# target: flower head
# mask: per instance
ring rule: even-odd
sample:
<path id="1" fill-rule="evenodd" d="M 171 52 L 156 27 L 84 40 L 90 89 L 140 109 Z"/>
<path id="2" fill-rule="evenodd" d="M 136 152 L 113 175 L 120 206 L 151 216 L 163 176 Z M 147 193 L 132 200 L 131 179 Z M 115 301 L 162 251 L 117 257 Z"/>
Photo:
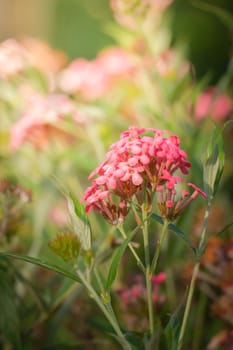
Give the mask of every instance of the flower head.
<path id="1" fill-rule="evenodd" d="M 174 184 L 181 179 L 173 175 L 179 170 L 182 174 L 187 174 L 190 164 L 187 160 L 187 155 L 180 147 L 179 137 L 173 135 L 165 137 L 168 132 L 163 130 L 158 130 L 151 128 L 139 128 L 134 126 L 122 133 L 120 140 L 112 145 L 104 160 L 97 169 L 92 172 L 89 177 L 93 182 L 91 186 L 86 190 L 82 198 L 86 203 L 86 212 L 93 210 L 99 212 L 113 224 L 117 224 L 119 220 L 123 220 L 129 211 L 129 205 L 134 195 L 139 196 L 143 191 L 147 197 L 161 185 L 165 185 L 172 191 Z"/>
<path id="2" fill-rule="evenodd" d="M 203 198 L 207 198 L 206 192 L 204 192 L 194 184 L 190 183 L 187 184 L 188 186 L 194 188 L 194 192 L 191 194 L 187 189 L 181 190 L 181 194 L 177 193 L 176 187 L 177 183 L 182 182 L 182 179 L 178 177 L 173 177 L 173 181 L 169 181 L 162 185 L 157 186 L 158 200 L 158 206 L 162 217 L 164 217 L 170 221 L 175 220 L 194 199 L 200 194 Z"/>

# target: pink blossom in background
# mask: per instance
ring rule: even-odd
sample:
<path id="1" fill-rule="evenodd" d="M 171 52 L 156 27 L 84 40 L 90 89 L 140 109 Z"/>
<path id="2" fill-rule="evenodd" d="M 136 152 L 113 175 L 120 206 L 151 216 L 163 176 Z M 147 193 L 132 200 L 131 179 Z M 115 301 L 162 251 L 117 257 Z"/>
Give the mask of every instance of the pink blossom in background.
<path id="1" fill-rule="evenodd" d="M 232 111 L 233 109 L 233 104 L 229 96 L 228 96 L 224 94 L 220 94 L 218 95 L 215 88 L 212 87 L 207 90 L 199 95 L 196 102 L 195 109 L 195 115 L 198 120 L 202 120 L 204 118 L 208 116 L 211 116 L 214 120 L 219 121 L 226 119 Z"/>
<path id="2" fill-rule="evenodd" d="M 17 74 L 21 72 L 29 66 L 30 66 L 30 56 L 26 49 L 14 39 L 8 39 L 0 44 L 0 78 L 5 79 L 6 79 Z"/>
<path id="3" fill-rule="evenodd" d="M 53 49 L 45 42 L 41 40 L 33 38 L 26 37 L 18 41 L 14 39 L 10 39 L 3 41 L 0 45 L 0 78 L 7 79 L 22 72 L 27 69 L 31 67 L 37 68 L 46 73 L 50 74 L 56 72 L 63 67 L 66 62 L 66 57 L 64 53 L 57 51 Z"/>
<path id="4" fill-rule="evenodd" d="M 89 61 L 85 59 L 77 59 L 70 64 L 60 75 L 58 83 L 61 90 L 68 93 L 78 93 L 86 99 L 91 100 L 101 97 L 107 90 L 110 83 L 109 78 L 104 71 L 99 68 L 97 64 L 93 61 Z"/>
<path id="5" fill-rule="evenodd" d="M 43 96 L 38 94 L 31 94 L 28 103 L 21 117 L 13 126 L 10 133 L 10 148 L 13 150 L 17 150 L 25 141 L 29 141 L 35 144 L 36 147 L 40 148 L 49 141 L 50 136 L 54 135 L 64 136 L 68 137 L 69 135 L 64 131 L 60 130 L 57 124 L 67 115 L 72 115 L 77 122 L 79 114 L 72 101 L 66 95 L 61 95 L 51 94 L 47 96 Z M 80 120 L 82 123 L 82 114 Z"/>
<path id="6" fill-rule="evenodd" d="M 103 52 L 99 53 L 95 60 L 90 61 L 82 58 L 74 60 L 69 66 L 62 71 L 58 80 L 58 84 L 61 90 L 68 93 L 77 93 L 84 97 L 85 99 L 90 100 L 96 99 L 104 95 L 113 85 L 118 79 L 129 77 L 133 71 L 134 65 L 131 55 L 126 51 L 117 47 L 104 50 Z"/>
<path id="7" fill-rule="evenodd" d="M 111 47 L 113 48 L 106 49 L 100 52 L 97 57 L 96 60 L 97 66 L 105 72 L 105 74 L 112 78 L 117 77 L 122 77 L 126 76 L 130 77 L 134 71 L 135 69 L 135 62 L 132 55 L 127 51 L 119 47 Z"/>
<path id="8" fill-rule="evenodd" d="M 152 283 L 155 284 L 160 284 L 166 280 L 166 273 L 164 272 L 162 272 L 157 275 L 152 276 Z"/>
<path id="9" fill-rule="evenodd" d="M 139 331 L 144 331 L 148 328 L 147 311 L 147 292 L 143 276 L 137 274 L 131 283 L 130 282 L 130 287 L 125 287 L 118 290 L 118 294 L 120 299 L 120 306 L 122 313 L 124 317 L 124 321 L 127 325 L 127 328 L 132 329 Z M 152 281 L 154 281 L 152 285 L 152 296 L 153 304 L 156 310 L 166 301 L 166 297 L 161 291 L 161 284 L 166 280 L 166 273 L 162 272 L 157 275 L 152 276 Z"/>
<path id="10" fill-rule="evenodd" d="M 156 9 L 157 10 L 162 11 L 166 10 L 167 7 L 170 6 L 173 1 L 174 0 L 146 0 L 150 5 L 151 7 Z"/>
<path id="11" fill-rule="evenodd" d="M 63 227 L 63 228 L 68 225 L 70 221 L 70 217 L 69 217 L 67 205 L 66 201 L 62 201 L 57 205 L 52 207 L 49 213 L 49 217 L 52 222 L 57 226 L 59 227 Z"/>
<path id="12" fill-rule="evenodd" d="M 165 51 L 164 51 L 157 57 L 155 65 L 158 72 L 162 77 L 168 77 L 166 78 L 173 77 L 181 77 L 185 75 L 189 72 L 190 68 L 190 64 L 186 61 L 181 62 L 181 60 L 177 55 L 177 54 L 174 50 L 170 49 Z"/>
<path id="13" fill-rule="evenodd" d="M 47 73 L 56 72 L 62 68 L 63 68 L 66 63 L 67 59 L 66 55 L 62 52 L 54 49 L 49 46 L 48 43 L 38 39 L 30 37 L 26 37 L 22 39 L 21 38 L 20 42 L 30 56 L 31 66 L 36 67 L 42 71 Z"/>

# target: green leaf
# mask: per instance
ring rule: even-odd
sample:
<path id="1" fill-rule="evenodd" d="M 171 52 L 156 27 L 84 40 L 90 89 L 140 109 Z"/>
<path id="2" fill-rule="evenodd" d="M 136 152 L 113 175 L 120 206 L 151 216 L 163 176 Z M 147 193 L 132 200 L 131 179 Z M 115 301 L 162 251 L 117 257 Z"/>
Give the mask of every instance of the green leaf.
<path id="1" fill-rule="evenodd" d="M 194 6 L 204 11 L 212 14 L 219 18 L 222 22 L 222 23 L 226 25 L 231 32 L 233 31 L 233 18 L 232 14 L 228 11 L 222 8 L 209 3 L 203 2 L 196 0 L 194 1 L 192 1 L 193 7 Z"/>
<path id="2" fill-rule="evenodd" d="M 135 234 L 138 228 L 137 226 L 136 229 L 133 230 L 124 242 L 117 250 L 115 253 L 111 263 L 107 278 L 105 286 L 106 290 L 109 290 L 111 287 L 116 277 L 118 267 L 122 256 L 124 252 L 128 245 L 128 244 Z"/>
<path id="3" fill-rule="evenodd" d="M 184 240 L 187 245 L 188 245 L 195 255 L 196 255 L 196 249 L 192 244 L 188 237 L 175 225 L 171 223 L 168 225 L 168 229 L 173 232 L 177 234 L 178 236 Z M 164 221 L 162 217 L 154 213 L 151 214 L 152 219 L 153 219 L 159 223 L 159 224 L 163 225 L 164 223 Z"/>
<path id="4" fill-rule="evenodd" d="M 133 349 L 138 350 L 144 350 L 144 345 L 142 335 L 139 333 L 138 333 L 131 331 L 127 331 L 129 332 L 124 332 L 124 335 L 126 339 L 133 347 Z"/>
<path id="5" fill-rule="evenodd" d="M 20 332 L 20 323 L 17 308 L 16 301 L 15 303 L 16 296 L 14 290 L 14 282 L 13 277 L 9 269 L 9 264 L 4 257 L 0 257 L 0 308 L 1 312 L 0 313 L 0 332 L 12 345 L 15 350 L 19 350 L 23 348 L 21 347 Z"/>
<path id="6" fill-rule="evenodd" d="M 183 232 L 175 225 L 171 223 L 168 225 L 168 229 L 173 232 L 177 234 L 180 238 L 182 238 L 193 252 L 196 256 L 197 250 L 192 244 L 188 237 L 186 236 L 184 232 Z"/>
<path id="7" fill-rule="evenodd" d="M 206 155 L 206 159 L 204 163 L 203 174 L 204 187 L 204 191 L 206 192 L 210 199 L 216 194 L 220 181 L 223 172 L 224 166 L 225 156 L 223 148 L 223 142 L 222 133 L 226 125 L 225 123 L 220 129 L 215 126 L 214 132 L 213 133 L 212 138 L 208 147 Z"/>
<path id="8" fill-rule="evenodd" d="M 8 257 L 12 258 L 31 263 L 38 266 L 42 267 L 60 274 L 77 282 L 81 282 L 79 278 L 76 274 L 65 269 L 52 263 L 36 258 L 24 255 L 13 253 L 4 252 L 3 254 L 1 251 L 0 256 L 1 257 Z"/>
<path id="9" fill-rule="evenodd" d="M 182 302 L 177 308 L 171 316 L 164 330 L 164 333 L 166 338 L 167 346 L 169 350 L 176 350 L 177 348 L 180 330 L 183 311 L 184 302 Z"/>
<path id="10" fill-rule="evenodd" d="M 227 224 L 223 229 L 216 234 L 219 236 L 224 235 L 229 229 L 232 225 L 233 227 L 233 222 L 232 222 L 228 224 Z"/>
<path id="11" fill-rule="evenodd" d="M 88 217 L 85 212 L 84 208 L 79 201 L 70 194 L 69 197 L 67 195 L 68 207 L 71 218 L 73 228 L 76 235 L 77 235 L 83 249 L 83 250 L 88 251 L 91 249 L 91 229 Z"/>
<path id="12" fill-rule="evenodd" d="M 164 223 L 163 218 L 160 216 L 154 213 L 151 214 L 152 219 L 153 219 L 159 223 L 163 225 Z"/>

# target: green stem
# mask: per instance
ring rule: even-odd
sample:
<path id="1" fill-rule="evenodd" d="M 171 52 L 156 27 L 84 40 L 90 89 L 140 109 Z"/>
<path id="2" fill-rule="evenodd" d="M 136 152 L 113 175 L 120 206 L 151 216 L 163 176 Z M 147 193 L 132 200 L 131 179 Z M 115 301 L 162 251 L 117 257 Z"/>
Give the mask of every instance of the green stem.
<path id="1" fill-rule="evenodd" d="M 145 273 L 145 267 L 137 253 L 131 243 L 128 243 L 128 246 L 133 255 L 136 260 L 137 263 L 141 270 Z M 121 234 L 124 239 L 127 239 L 127 236 L 122 226 L 118 226 L 118 228 Z"/>
<path id="2" fill-rule="evenodd" d="M 188 318 L 190 311 L 191 305 L 195 287 L 196 280 L 198 275 L 200 264 L 200 262 L 197 262 L 194 267 L 193 273 L 190 285 L 188 294 L 187 299 L 185 310 L 182 323 L 181 329 L 178 341 L 178 346 L 177 350 L 181 350 L 182 348 L 183 340 L 186 328 Z"/>
<path id="3" fill-rule="evenodd" d="M 77 271 L 77 274 L 83 284 L 89 292 L 91 297 L 95 300 L 96 303 L 104 314 L 107 319 L 113 328 L 115 332 L 118 337 L 123 349 L 126 350 L 131 350 L 131 346 L 130 345 L 125 338 L 122 332 L 118 323 L 114 312 L 109 302 L 105 304 L 102 300 L 100 296 L 98 295 L 94 289 L 88 282 L 81 271 Z"/>
<path id="4" fill-rule="evenodd" d="M 201 347 L 201 342 L 203 334 L 205 327 L 205 311 L 207 304 L 207 298 L 206 294 L 200 293 L 199 301 L 197 307 L 195 323 L 193 336 L 192 345 L 192 350 L 199 350 Z"/>
<path id="5" fill-rule="evenodd" d="M 142 214 L 143 224 L 142 228 L 143 232 L 144 247 L 145 255 L 145 263 L 146 269 L 145 273 L 146 281 L 147 294 L 148 310 L 149 322 L 150 334 L 152 335 L 154 332 L 154 316 L 153 309 L 152 288 L 152 276 L 150 262 L 149 240 L 148 230 L 147 215 L 146 207 L 143 203 L 142 208 Z"/>
<path id="6" fill-rule="evenodd" d="M 206 233 L 208 221 L 212 200 L 212 198 L 210 198 L 207 204 L 207 206 L 203 223 L 202 231 L 199 244 L 199 253 L 197 257 L 198 259 L 194 267 L 187 298 L 182 324 L 180 333 L 178 341 L 178 346 L 177 350 L 181 350 L 182 349 L 183 341 L 184 336 L 190 311 L 191 307 L 192 300 L 195 288 L 195 286 L 200 266 L 200 259 L 204 251 L 205 244 L 206 240 Z"/>
<path id="7" fill-rule="evenodd" d="M 157 243 L 156 250 L 152 263 L 152 268 L 151 270 L 153 275 L 155 271 L 157 266 L 159 255 L 160 255 L 161 247 L 163 243 L 167 232 L 167 227 L 168 229 L 169 222 L 165 219 L 163 226 L 162 232 L 160 237 Z"/>

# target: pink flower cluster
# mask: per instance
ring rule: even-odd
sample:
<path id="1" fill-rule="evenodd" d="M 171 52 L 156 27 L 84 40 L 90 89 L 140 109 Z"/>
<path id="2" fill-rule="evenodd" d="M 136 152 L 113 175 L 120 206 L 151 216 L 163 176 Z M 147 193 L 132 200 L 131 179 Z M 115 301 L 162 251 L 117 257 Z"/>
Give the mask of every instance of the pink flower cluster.
<path id="1" fill-rule="evenodd" d="M 203 119 L 207 116 L 211 116 L 214 120 L 218 121 L 225 120 L 233 110 L 233 104 L 229 96 L 228 96 L 224 94 L 217 94 L 215 89 L 216 88 L 212 87 L 207 90 L 201 94 L 199 96 L 196 103 L 195 110 L 195 115 L 198 120 L 202 120 Z"/>
<path id="2" fill-rule="evenodd" d="M 122 314 L 124 315 L 124 320 L 127 325 L 127 328 L 132 329 L 139 331 L 144 331 L 148 328 L 148 324 L 147 315 L 145 315 L 147 300 L 147 293 L 145 285 L 143 280 L 143 276 L 136 275 L 132 283 L 131 284 L 130 288 L 123 288 L 118 290 L 118 294 L 121 300 L 120 306 L 122 310 Z M 156 308 L 165 302 L 166 298 L 160 291 L 160 285 L 164 282 L 166 278 L 166 273 L 162 272 L 157 275 L 152 276 L 152 297 L 153 303 Z"/>
<path id="3" fill-rule="evenodd" d="M 78 112 L 73 103 L 68 97 L 64 95 L 52 94 L 45 96 L 33 93 L 30 97 L 28 104 L 20 119 L 12 126 L 10 137 L 10 146 L 12 150 L 16 150 L 26 141 L 31 141 L 36 147 L 41 148 L 46 143 L 54 133 L 61 136 L 68 136 L 64 130 L 60 130 L 57 123 L 63 119 L 67 115 L 71 115 L 78 122 L 83 122 L 83 116 Z"/>
<path id="4" fill-rule="evenodd" d="M 108 91 L 108 90 L 118 78 L 126 78 L 131 76 L 134 70 L 135 66 L 133 58 L 129 52 L 117 47 L 114 47 L 100 52 L 96 58 L 96 59 L 90 61 L 83 58 L 74 60 L 60 75 L 58 84 L 62 91 L 69 93 L 77 93 L 87 100 L 92 100 L 100 97 Z"/>
<path id="5" fill-rule="evenodd" d="M 62 67 L 63 67 L 66 60 L 65 56 L 62 52 L 54 50 L 46 43 L 40 40 L 31 38 L 26 38 L 19 41 L 14 39 L 10 39 L 3 41 L 0 45 L 0 78 L 4 79 L 8 79 L 16 75 L 21 73 L 27 69 L 31 67 L 35 67 L 39 69 L 44 72 L 49 73 L 58 71 Z"/>
<path id="6" fill-rule="evenodd" d="M 160 186 L 165 186 L 168 190 L 168 192 L 165 204 L 167 208 L 174 204 L 174 198 L 175 184 L 183 179 L 173 175 L 179 170 L 183 175 L 188 174 L 188 170 L 191 165 L 187 160 L 187 155 L 180 147 L 180 142 L 178 137 L 173 135 L 167 137 L 163 136 L 168 132 L 149 128 L 139 128 L 134 126 L 122 133 L 120 140 L 112 145 L 104 160 L 97 169 L 90 174 L 89 179 L 93 180 L 92 184 L 85 192 L 81 200 L 86 202 L 86 212 L 88 213 L 92 210 L 99 212 L 111 223 L 115 224 L 124 220 L 129 211 L 131 201 L 134 194 L 137 199 L 139 204 L 146 200 L 150 202 L 152 192 L 157 190 L 161 191 Z"/>
<path id="7" fill-rule="evenodd" d="M 139 298 L 144 299 L 145 302 L 147 298 L 147 291 L 143 282 L 143 277 L 139 275 L 138 274 L 135 278 L 135 283 L 133 283 L 130 289 L 123 289 L 119 290 L 119 294 L 121 295 L 122 301 L 126 304 L 130 304 L 137 303 L 137 302 Z M 157 275 L 152 276 L 152 280 L 153 292 L 152 297 L 154 302 L 156 302 L 159 300 L 158 293 L 158 286 L 165 281 L 166 277 L 166 273 L 162 272 Z"/>
<path id="8" fill-rule="evenodd" d="M 171 221 L 175 220 L 194 199 L 199 195 L 207 199 L 207 194 L 195 185 L 191 183 L 187 183 L 187 186 L 191 187 L 195 190 L 191 195 L 187 189 L 183 189 L 181 192 L 181 195 L 177 195 L 176 186 L 177 183 L 182 182 L 182 178 L 176 177 L 170 178 L 170 174 L 167 179 L 171 178 L 165 184 L 157 186 L 156 190 L 158 194 L 158 206 L 162 217 L 164 217 Z"/>

